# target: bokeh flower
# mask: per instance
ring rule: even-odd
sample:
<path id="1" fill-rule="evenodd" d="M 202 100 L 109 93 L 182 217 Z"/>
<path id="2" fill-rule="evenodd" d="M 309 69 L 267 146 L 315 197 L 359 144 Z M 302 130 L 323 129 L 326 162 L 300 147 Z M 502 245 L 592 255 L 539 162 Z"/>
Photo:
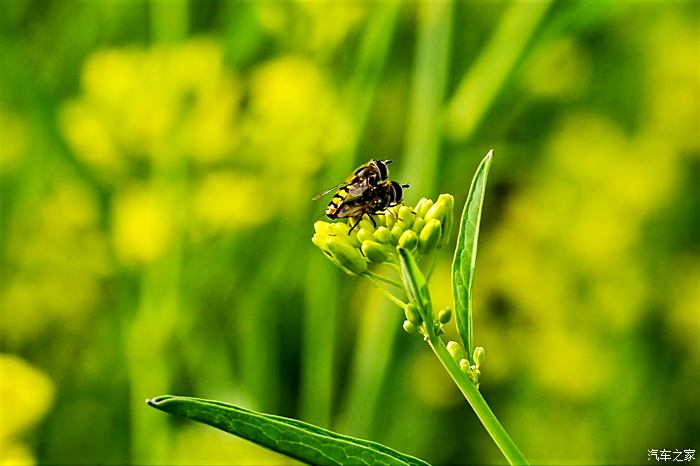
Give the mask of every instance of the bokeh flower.
<path id="1" fill-rule="evenodd" d="M 45 414 L 53 402 L 54 386 L 52 382 L 44 372 L 34 367 L 19 357 L 9 354 L 0 354 L 0 411 L 2 419 L 0 423 L 0 464 L 34 464 L 35 460 L 30 448 L 22 441 L 22 436 L 28 428 L 37 423 Z"/>

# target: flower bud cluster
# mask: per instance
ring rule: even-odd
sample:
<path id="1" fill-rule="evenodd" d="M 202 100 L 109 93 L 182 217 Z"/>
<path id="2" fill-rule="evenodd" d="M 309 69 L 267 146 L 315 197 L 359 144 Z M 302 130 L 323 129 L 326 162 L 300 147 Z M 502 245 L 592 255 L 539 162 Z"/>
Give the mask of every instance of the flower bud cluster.
<path id="1" fill-rule="evenodd" d="M 352 219 L 345 223 L 331 223 L 319 221 L 314 224 L 315 233 L 312 239 L 313 243 L 322 250 L 332 262 L 351 275 L 360 275 L 366 272 L 370 263 L 380 264 L 387 262 L 399 263 L 396 254 L 396 246 L 402 246 L 418 257 L 427 255 L 445 245 L 449 240 L 453 219 L 454 198 L 449 194 L 441 194 L 436 201 L 423 198 L 413 207 L 401 205 L 388 209 L 384 212 L 373 216 L 376 226 L 365 215 L 356 226 L 357 219 Z"/>
<path id="2" fill-rule="evenodd" d="M 480 368 L 485 358 L 485 351 L 483 347 L 475 347 L 473 355 L 474 364 L 470 364 L 469 360 L 465 351 L 460 344 L 454 341 L 449 341 L 446 346 L 448 351 L 452 357 L 458 364 L 463 373 L 467 375 L 477 388 L 479 387 L 479 377 L 481 373 Z"/>
<path id="3" fill-rule="evenodd" d="M 406 319 L 403 324 L 403 328 L 407 333 L 412 334 L 416 334 L 420 332 L 420 328 L 423 323 L 423 319 L 420 314 L 416 305 L 410 303 L 405 307 L 404 311 Z"/>

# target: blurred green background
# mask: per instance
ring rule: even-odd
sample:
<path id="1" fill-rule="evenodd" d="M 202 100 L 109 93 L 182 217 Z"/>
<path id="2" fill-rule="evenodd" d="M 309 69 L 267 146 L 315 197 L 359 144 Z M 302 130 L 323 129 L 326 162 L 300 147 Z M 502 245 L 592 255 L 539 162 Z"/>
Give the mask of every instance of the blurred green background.
<path id="1" fill-rule="evenodd" d="M 363 281 L 343 275 L 310 243 L 314 223 L 326 205 L 309 199 L 371 158 L 393 158 L 392 177 L 409 184 L 407 203 L 450 191 L 460 210 L 476 165 L 491 147 L 496 153 L 487 192 L 476 280 L 476 343 L 487 349 L 480 390 L 531 463 L 648 463 L 648 449 L 698 449 L 700 434 L 700 117 L 699 7 L 697 2 L 386 2 L 126 0 L 86 1 L 3 0 L 0 6 L 0 192 L 1 199 L 0 464 L 282 464 L 286 459 L 207 427 L 166 416 L 145 406 L 144 398 L 167 393 L 216 398 L 263 411 L 296 417 L 343 433 L 372 439 L 435 463 L 504 463 L 503 458 L 425 344 L 401 331 L 402 313 Z M 448 252 L 443 254 L 431 285 L 437 306 L 451 305 Z"/>

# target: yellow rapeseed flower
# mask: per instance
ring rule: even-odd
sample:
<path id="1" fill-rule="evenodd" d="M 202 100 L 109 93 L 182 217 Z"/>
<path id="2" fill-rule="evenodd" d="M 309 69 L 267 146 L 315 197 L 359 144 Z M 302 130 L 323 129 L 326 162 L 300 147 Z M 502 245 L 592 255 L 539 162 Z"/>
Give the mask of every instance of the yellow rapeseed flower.
<path id="1" fill-rule="evenodd" d="M 7 354 L 0 354 L 0 399 L 2 418 L 0 425 L 0 438 L 5 439 L 16 435 L 38 421 L 45 413 L 52 402 L 54 389 L 53 384 L 46 374 L 15 355 Z"/>
<path id="2" fill-rule="evenodd" d="M 237 227 L 252 226 L 258 225 L 271 217 L 277 208 L 276 200 L 266 192 L 265 186 L 256 178 L 237 174 L 229 171 L 221 171 L 206 175 L 195 188 L 192 210 L 196 228 L 201 228 L 203 233 L 220 233 L 232 230 Z"/>
<path id="3" fill-rule="evenodd" d="M 54 392 L 54 385 L 46 374 L 18 357 L 10 354 L 0 354 L 0 416 L 2 420 L 0 424 L 0 464 L 34 464 L 34 459 L 30 450 L 20 439 L 22 432 L 37 422 L 46 412 L 52 403 Z"/>
<path id="4" fill-rule="evenodd" d="M 7 253 L 8 272 L 3 278 L 3 291 L 0 295 L 0 308 L 12 311 L 3 314 L 3 324 L 0 328 L 0 333 L 5 341 L 12 342 L 39 338 L 44 330 L 55 327 L 58 321 L 64 329 L 80 325 L 84 317 L 94 310 L 101 294 L 100 283 L 110 272 L 106 238 L 99 229 L 98 208 L 88 190 L 70 178 L 66 173 L 56 170 L 54 176 L 65 181 L 52 183 L 46 193 L 27 200 L 26 208 L 16 213 L 8 227 L 7 242 Z"/>
<path id="5" fill-rule="evenodd" d="M 119 258 L 125 262 L 135 264 L 148 263 L 157 259 L 167 250 L 171 237 L 173 222 L 170 207 L 164 194 L 153 187 L 145 186 L 133 186 L 118 193 L 114 200 L 112 238 L 115 250 Z"/>
<path id="6" fill-rule="evenodd" d="M 236 78 L 224 68 L 222 48 L 215 42 L 205 39 L 193 39 L 181 44 L 160 45 L 149 48 L 120 48 L 101 50 L 88 57 L 83 68 L 81 84 L 84 94 L 65 105 L 60 116 L 61 127 L 70 145 L 78 157 L 100 172 L 107 183 L 111 176 L 122 174 L 130 159 L 143 157 L 156 163 L 186 155 L 203 164 L 216 163 L 230 155 L 239 136 L 233 129 L 241 93 Z"/>

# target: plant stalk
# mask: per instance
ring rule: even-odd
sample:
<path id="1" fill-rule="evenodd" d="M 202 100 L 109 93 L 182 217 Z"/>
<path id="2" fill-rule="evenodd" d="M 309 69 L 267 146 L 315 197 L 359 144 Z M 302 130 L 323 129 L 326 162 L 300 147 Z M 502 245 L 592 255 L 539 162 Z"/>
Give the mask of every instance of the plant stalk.
<path id="1" fill-rule="evenodd" d="M 496 417 L 481 394 L 470 380 L 467 375 L 463 373 L 458 364 L 449 353 L 442 339 L 438 336 L 430 335 L 428 342 L 431 348 L 463 394 L 485 428 L 502 453 L 511 465 L 528 465 L 529 463 L 515 444 Z"/>
<path id="2" fill-rule="evenodd" d="M 366 273 L 364 276 L 371 281 L 374 286 L 386 297 L 394 303 L 403 309 L 407 308 L 407 303 L 405 303 L 392 294 L 380 285 L 375 278 L 371 275 Z"/>
<path id="3" fill-rule="evenodd" d="M 402 290 L 404 289 L 403 284 L 397 281 L 381 275 L 368 270 L 364 273 L 370 277 L 388 284 L 398 288 Z"/>

